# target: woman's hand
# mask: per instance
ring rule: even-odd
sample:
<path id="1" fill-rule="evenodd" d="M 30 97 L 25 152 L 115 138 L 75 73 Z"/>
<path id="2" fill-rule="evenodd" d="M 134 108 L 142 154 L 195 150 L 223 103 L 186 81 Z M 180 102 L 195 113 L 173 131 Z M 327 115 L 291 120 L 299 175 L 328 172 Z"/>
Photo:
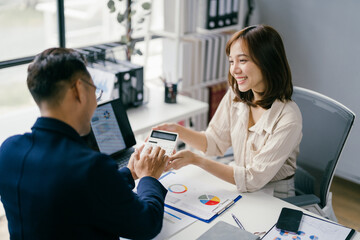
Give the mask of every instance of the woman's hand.
<path id="1" fill-rule="evenodd" d="M 178 132 L 179 130 L 179 126 L 181 126 L 175 123 L 165 123 L 160 125 L 159 125 L 152 128 L 154 130 L 162 130 L 171 132 L 180 133 Z"/>
<path id="2" fill-rule="evenodd" d="M 169 161 L 165 169 L 165 171 L 167 171 L 171 169 L 175 169 L 176 170 L 181 168 L 189 164 L 195 164 L 198 162 L 199 156 L 189 150 L 182 150 L 169 157 Z"/>

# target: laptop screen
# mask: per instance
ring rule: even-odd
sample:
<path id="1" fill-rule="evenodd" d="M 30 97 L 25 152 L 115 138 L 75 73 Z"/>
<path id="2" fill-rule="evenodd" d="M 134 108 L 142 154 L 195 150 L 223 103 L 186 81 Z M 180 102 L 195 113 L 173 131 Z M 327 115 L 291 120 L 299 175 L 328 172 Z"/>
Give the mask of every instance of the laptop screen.
<path id="1" fill-rule="evenodd" d="M 121 103 L 121 99 L 116 99 L 105 103 L 99 104 L 94 113 L 91 120 L 91 130 L 90 134 L 84 137 L 90 147 L 93 149 L 109 155 L 113 155 L 120 152 L 124 151 L 126 149 L 130 148 L 136 144 L 135 138 L 133 133 L 125 110 Z"/>

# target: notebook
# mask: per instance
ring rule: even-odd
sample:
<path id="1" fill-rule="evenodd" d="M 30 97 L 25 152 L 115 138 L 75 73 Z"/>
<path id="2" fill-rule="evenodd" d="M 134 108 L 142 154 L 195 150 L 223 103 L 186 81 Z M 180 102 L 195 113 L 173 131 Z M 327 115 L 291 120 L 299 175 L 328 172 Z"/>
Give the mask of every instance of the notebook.
<path id="1" fill-rule="evenodd" d="M 87 136 L 83 137 L 89 146 L 91 148 L 95 150 L 111 156 L 118 164 L 119 168 L 126 166 L 131 155 L 134 151 L 133 147 L 136 143 L 135 137 L 128 119 L 125 109 L 122 104 L 121 99 L 115 99 L 98 105 L 91 119 L 91 131 Z"/>

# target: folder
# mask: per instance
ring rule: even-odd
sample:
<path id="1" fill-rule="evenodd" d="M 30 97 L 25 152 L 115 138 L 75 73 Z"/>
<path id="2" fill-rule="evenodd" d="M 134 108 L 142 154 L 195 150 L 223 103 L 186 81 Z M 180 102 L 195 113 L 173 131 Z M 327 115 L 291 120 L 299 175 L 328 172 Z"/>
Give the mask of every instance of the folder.
<path id="1" fill-rule="evenodd" d="M 226 1 L 225 8 L 225 26 L 228 26 L 233 24 L 232 21 L 232 0 L 226 0 L 225 3 Z"/>
<path id="2" fill-rule="evenodd" d="M 225 15 L 226 5 L 226 1 L 224 0 L 218 0 L 217 13 L 217 22 L 216 26 L 217 28 L 221 28 L 225 26 Z"/>
<path id="3" fill-rule="evenodd" d="M 217 25 L 216 23 L 217 21 L 217 0 L 199 0 L 199 13 L 198 18 L 199 26 L 200 28 L 211 29 L 215 29 Z"/>
<path id="4" fill-rule="evenodd" d="M 239 20 L 238 22 L 239 5 L 240 0 L 232 0 L 232 16 L 231 21 L 232 19 L 232 24 L 234 25 L 238 24 Z"/>
<path id="5" fill-rule="evenodd" d="M 330 221 L 306 214 L 303 214 L 302 220 L 301 220 L 299 229 L 297 233 L 290 233 L 276 228 L 276 224 L 266 233 L 262 240 L 282 239 L 283 236 L 291 235 L 293 239 L 314 239 L 312 240 L 319 239 L 317 240 L 325 239 L 329 240 L 333 239 L 340 240 L 350 240 L 354 234 L 355 230 Z"/>
<path id="6" fill-rule="evenodd" d="M 168 172 L 162 175 L 159 180 L 168 191 L 165 201 L 165 206 L 205 222 L 210 222 L 230 207 L 241 198 L 237 190 L 235 185 L 223 181 L 219 181 L 219 179 L 202 169 L 192 165 L 188 165 L 178 170 Z M 196 181 L 192 178 L 196 175 Z"/>

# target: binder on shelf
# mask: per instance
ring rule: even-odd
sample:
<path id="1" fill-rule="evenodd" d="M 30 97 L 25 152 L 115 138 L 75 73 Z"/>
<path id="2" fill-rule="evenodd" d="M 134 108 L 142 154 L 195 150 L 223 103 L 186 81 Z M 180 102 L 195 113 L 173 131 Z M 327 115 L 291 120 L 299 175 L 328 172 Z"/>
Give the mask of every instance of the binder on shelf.
<path id="1" fill-rule="evenodd" d="M 226 42 L 226 37 L 224 34 L 220 34 L 220 41 L 219 56 L 218 67 L 218 71 L 216 77 L 218 79 L 224 78 L 224 80 L 226 79 L 226 75 L 224 73 L 225 61 L 228 61 L 225 53 L 225 49 L 227 41 Z"/>
<path id="2" fill-rule="evenodd" d="M 212 34 L 214 35 L 211 35 L 213 39 L 212 57 L 211 70 L 211 72 L 212 70 L 210 78 L 211 82 L 215 81 L 217 78 L 217 74 L 219 67 L 219 51 L 220 45 L 219 47 L 220 39 L 219 35 L 215 34 Z"/>
<path id="3" fill-rule="evenodd" d="M 217 0 L 199 0 L 199 13 L 198 17 L 199 27 L 207 29 L 215 29 L 217 26 Z"/>
<path id="4" fill-rule="evenodd" d="M 241 198 L 235 186 L 224 181 L 220 181 L 214 176 L 202 169 L 192 165 L 188 165 L 178 170 L 165 173 L 158 179 L 164 187 L 169 190 L 165 200 L 165 206 L 205 222 L 210 222 L 230 207 Z M 195 182 L 191 176 L 196 171 L 196 180 Z"/>
<path id="5" fill-rule="evenodd" d="M 214 46 L 214 40 L 211 35 L 204 35 L 204 36 L 207 40 L 207 47 L 206 64 L 206 76 L 205 80 L 206 82 L 210 82 L 211 78 L 212 69 L 213 65 L 212 64 L 213 60 Z"/>
<path id="6" fill-rule="evenodd" d="M 217 8 L 217 22 L 216 26 L 217 28 L 221 28 L 226 26 L 225 23 L 226 17 L 225 13 L 226 9 L 226 1 L 224 0 L 217 0 L 218 5 Z"/>
<path id="7" fill-rule="evenodd" d="M 232 19 L 232 1 L 234 0 L 226 0 L 225 7 L 225 26 L 228 26 L 233 24 Z"/>
<path id="8" fill-rule="evenodd" d="M 240 0 L 232 0 L 232 24 L 234 25 L 238 24 L 239 21 L 238 16 L 239 10 Z"/>

